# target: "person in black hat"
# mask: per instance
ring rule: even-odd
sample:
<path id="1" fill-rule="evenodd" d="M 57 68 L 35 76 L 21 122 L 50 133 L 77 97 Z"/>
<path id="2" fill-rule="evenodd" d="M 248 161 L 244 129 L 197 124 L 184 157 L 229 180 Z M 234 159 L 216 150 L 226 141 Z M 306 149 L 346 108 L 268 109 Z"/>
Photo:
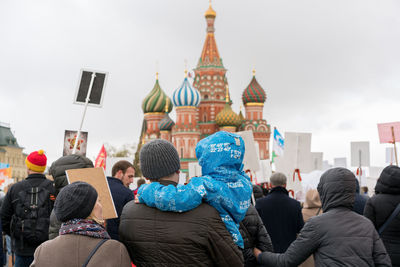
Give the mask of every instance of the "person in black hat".
<path id="1" fill-rule="evenodd" d="M 371 220 L 377 231 L 381 232 L 381 237 L 384 244 L 391 259 L 393 266 L 400 266 L 400 214 L 394 215 L 393 219 L 387 223 L 385 228 L 381 228 L 389 219 L 391 215 L 400 204 L 400 168 L 394 165 L 390 165 L 383 169 L 375 187 L 375 192 L 376 194 L 367 201 L 364 212 L 364 216 Z"/>
<path id="2" fill-rule="evenodd" d="M 31 266 L 39 266 L 43 267 L 52 266 L 82 266 L 88 259 L 92 266 L 131 266 L 130 262 L 129 255 L 124 245 L 117 241 L 111 239 L 102 224 L 104 223 L 102 212 L 102 207 L 96 189 L 89 184 L 84 182 L 75 182 L 64 187 L 59 193 L 55 202 L 54 212 L 58 220 L 62 222 L 59 236 L 40 245 L 36 250 L 34 256 L 34 261 Z M 109 258 L 109 256 L 110 251 L 120 254 Z M 92 251 L 95 252 L 91 258 L 89 256 Z"/>

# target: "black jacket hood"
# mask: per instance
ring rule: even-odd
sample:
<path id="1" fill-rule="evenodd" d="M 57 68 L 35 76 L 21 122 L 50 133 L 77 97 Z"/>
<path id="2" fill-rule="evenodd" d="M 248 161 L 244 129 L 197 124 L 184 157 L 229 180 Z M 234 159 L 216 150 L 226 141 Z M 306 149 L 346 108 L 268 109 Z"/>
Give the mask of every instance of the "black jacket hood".
<path id="1" fill-rule="evenodd" d="M 332 208 L 340 207 L 344 207 L 352 209 L 354 204 L 356 189 L 356 179 L 353 173 L 347 169 L 343 168 L 334 168 L 327 171 L 322 175 L 317 189 L 321 198 L 322 208 L 325 212 Z"/>
<path id="2" fill-rule="evenodd" d="M 53 162 L 50 168 L 49 172 L 53 177 L 55 185 L 57 195 L 60 189 L 68 184 L 65 171 L 68 170 L 73 169 L 86 168 L 90 168 L 94 167 L 91 160 L 83 156 L 75 154 L 64 156 Z"/>
<path id="3" fill-rule="evenodd" d="M 400 194 L 400 168 L 394 165 L 390 165 L 390 166 L 385 167 L 380 176 L 377 182 L 375 189 L 376 193 L 395 194 Z"/>

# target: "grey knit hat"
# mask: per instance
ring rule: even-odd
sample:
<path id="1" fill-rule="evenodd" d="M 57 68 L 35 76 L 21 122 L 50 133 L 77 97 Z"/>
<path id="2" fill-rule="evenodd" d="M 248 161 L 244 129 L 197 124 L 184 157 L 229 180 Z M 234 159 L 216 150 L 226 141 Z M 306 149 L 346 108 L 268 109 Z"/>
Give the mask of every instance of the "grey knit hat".
<path id="1" fill-rule="evenodd" d="M 84 219 L 88 217 L 91 213 L 95 205 L 98 195 L 96 189 L 86 182 L 82 182 L 78 181 L 70 184 L 62 188 L 56 199 L 54 207 L 54 211 L 56 216 L 59 221 L 64 222 L 73 219 Z"/>
<path id="2" fill-rule="evenodd" d="M 163 177 L 169 176 L 180 169 L 180 162 L 178 153 L 173 144 L 165 140 L 161 139 L 157 139 L 149 142 L 142 147 L 140 153 L 140 166 L 143 176 L 151 180 L 158 180 Z"/>

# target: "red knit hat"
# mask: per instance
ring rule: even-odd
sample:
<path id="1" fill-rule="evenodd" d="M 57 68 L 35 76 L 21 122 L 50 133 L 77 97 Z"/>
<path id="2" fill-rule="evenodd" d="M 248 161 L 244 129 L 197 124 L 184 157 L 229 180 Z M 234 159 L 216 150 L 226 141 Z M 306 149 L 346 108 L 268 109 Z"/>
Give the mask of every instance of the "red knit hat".
<path id="1" fill-rule="evenodd" d="M 43 150 L 38 150 L 40 151 L 35 151 L 29 154 L 26 159 L 25 162 L 25 163 L 28 168 L 29 169 L 35 172 L 44 172 L 46 167 L 47 162 L 47 158 Z"/>

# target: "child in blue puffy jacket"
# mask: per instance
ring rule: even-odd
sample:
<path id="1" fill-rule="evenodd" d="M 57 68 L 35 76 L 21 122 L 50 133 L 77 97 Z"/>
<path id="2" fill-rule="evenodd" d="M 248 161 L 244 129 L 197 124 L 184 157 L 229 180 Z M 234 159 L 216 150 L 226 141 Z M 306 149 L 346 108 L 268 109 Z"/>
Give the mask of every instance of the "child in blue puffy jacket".
<path id="1" fill-rule="evenodd" d="M 231 133 L 220 131 L 200 141 L 196 147 L 196 156 L 202 169 L 203 177 L 193 177 L 187 185 L 179 185 L 175 186 L 171 185 L 166 186 L 156 182 L 141 186 L 138 192 L 138 198 L 140 202 L 152 207 L 165 211 L 184 212 L 193 209 L 201 204 L 203 200 L 215 208 L 219 213 L 228 230 L 231 234 L 235 243 L 243 249 L 243 240 L 239 231 L 239 224 L 244 218 L 250 203 L 252 191 L 252 185 L 249 177 L 244 173 L 242 161 L 244 156 L 245 148 L 243 139 L 238 135 Z"/>

